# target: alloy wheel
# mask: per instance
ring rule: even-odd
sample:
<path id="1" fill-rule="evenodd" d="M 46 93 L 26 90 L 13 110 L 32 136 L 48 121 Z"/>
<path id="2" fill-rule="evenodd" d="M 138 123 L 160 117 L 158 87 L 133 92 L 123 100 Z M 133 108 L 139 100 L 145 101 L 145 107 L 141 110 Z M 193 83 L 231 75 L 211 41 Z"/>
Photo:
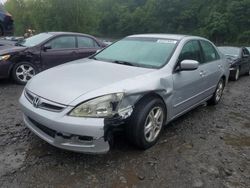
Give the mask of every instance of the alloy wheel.
<path id="1" fill-rule="evenodd" d="M 220 81 L 217 87 L 216 92 L 216 97 L 215 98 L 217 102 L 220 101 L 221 98 L 223 93 L 224 86 L 223 81 Z"/>
<path id="2" fill-rule="evenodd" d="M 146 141 L 150 143 L 151 142 L 155 141 L 160 133 L 161 129 L 163 125 L 164 117 L 164 112 L 162 108 L 160 107 L 154 107 L 149 113 L 146 119 L 144 127 L 144 136 Z"/>
<path id="3" fill-rule="evenodd" d="M 16 76 L 18 79 L 19 80 L 22 82 L 26 82 L 30 80 L 34 75 L 35 77 L 36 72 L 35 74 L 35 69 L 31 66 L 26 64 L 22 64 L 16 68 Z"/>
<path id="4" fill-rule="evenodd" d="M 236 82 L 239 78 L 240 71 L 238 67 L 235 74 L 235 80 Z"/>

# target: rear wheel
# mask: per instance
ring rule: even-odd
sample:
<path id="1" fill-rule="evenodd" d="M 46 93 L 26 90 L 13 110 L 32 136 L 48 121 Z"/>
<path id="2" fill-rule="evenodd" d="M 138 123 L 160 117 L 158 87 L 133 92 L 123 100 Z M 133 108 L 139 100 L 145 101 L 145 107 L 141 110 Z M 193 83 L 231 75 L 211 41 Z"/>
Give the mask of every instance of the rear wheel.
<path id="1" fill-rule="evenodd" d="M 165 123 L 166 115 L 165 105 L 161 99 L 157 98 L 150 97 L 146 99 L 144 99 L 137 104 L 131 117 L 128 123 L 127 130 L 127 134 L 128 138 L 130 141 L 132 143 L 136 146 L 141 149 L 147 149 L 151 147 L 156 144 L 158 140 L 164 124 Z"/>
<path id="2" fill-rule="evenodd" d="M 217 105 L 220 101 L 221 100 L 225 85 L 223 78 L 222 80 L 221 78 L 216 88 L 216 90 L 213 95 L 211 99 L 208 101 L 207 101 L 209 105 Z"/>
<path id="3" fill-rule="evenodd" d="M 233 81 L 237 81 L 239 79 L 240 73 L 240 69 L 241 68 L 237 67 L 234 74 L 232 78 Z"/>
<path id="4" fill-rule="evenodd" d="M 30 63 L 28 62 L 19 62 L 21 63 L 17 63 L 14 67 L 12 71 L 12 76 L 16 83 L 24 85 L 25 84 L 34 76 L 36 75 L 37 71 L 36 67 Z"/>
<path id="5" fill-rule="evenodd" d="M 249 71 L 245 74 L 248 76 L 250 76 L 250 68 Z"/>

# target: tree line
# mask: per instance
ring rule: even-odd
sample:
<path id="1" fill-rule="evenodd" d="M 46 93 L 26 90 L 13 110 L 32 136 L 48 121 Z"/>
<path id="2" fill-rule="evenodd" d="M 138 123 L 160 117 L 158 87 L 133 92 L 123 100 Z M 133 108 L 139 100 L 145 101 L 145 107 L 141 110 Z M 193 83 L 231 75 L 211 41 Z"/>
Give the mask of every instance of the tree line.
<path id="1" fill-rule="evenodd" d="M 8 0 L 4 5 L 6 10 L 12 14 L 15 21 L 15 34 L 21 35 L 29 28 L 34 29 L 38 32 L 51 31 L 68 31 L 81 32 L 103 37 L 119 38 L 127 35 L 139 33 L 172 33 L 197 35 L 207 37 L 216 43 L 223 44 L 229 43 L 240 44 L 250 44 L 250 0 Z"/>

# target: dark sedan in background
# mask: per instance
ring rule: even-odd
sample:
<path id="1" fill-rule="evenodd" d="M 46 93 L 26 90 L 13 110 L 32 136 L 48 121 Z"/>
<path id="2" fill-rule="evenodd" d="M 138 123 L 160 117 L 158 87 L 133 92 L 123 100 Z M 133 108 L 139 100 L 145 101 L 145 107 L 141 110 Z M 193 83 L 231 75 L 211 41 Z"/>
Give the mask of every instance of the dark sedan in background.
<path id="1" fill-rule="evenodd" d="M 12 77 L 16 82 L 20 84 L 24 84 L 33 77 L 37 73 L 52 67 L 71 61 L 87 57 L 93 54 L 98 50 L 106 46 L 106 45 L 98 40 L 94 37 L 89 35 L 77 33 L 63 32 L 50 32 L 46 33 L 41 33 L 26 39 L 20 42 L 15 45 L 10 46 L 6 46 L 6 48 L 0 48 L 0 78 Z"/>
<path id="2" fill-rule="evenodd" d="M 13 35 L 14 27 L 14 22 L 12 16 L 4 9 L 3 5 L 0 4 L 0 36 Z"/>
<path id="3" fill-rule="evenodd" d="M 221 52 L 226 56 L 230 65 L 230 79 L 236 81 L 238 80 L 241 75 L 250 75 L 250 54 L 247 48 L 243 47 L 237 47 L 221 46 L 223 47 L 218 47 Z"/>

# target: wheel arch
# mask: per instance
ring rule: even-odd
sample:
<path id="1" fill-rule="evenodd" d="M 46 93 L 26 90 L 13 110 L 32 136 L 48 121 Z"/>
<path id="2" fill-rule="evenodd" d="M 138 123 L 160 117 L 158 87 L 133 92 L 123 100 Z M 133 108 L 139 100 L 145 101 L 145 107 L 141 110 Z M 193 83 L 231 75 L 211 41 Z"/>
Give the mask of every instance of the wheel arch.
<path id="1" fill-rule="evenodd" d="M 165 108 L 166 116 L 166 120 L 167 120 L 169 116 L 168 115 L 168 108 L 166 103 L 163 97 L 160 93 L 160 91 L 151 91 L 146 93 L 145 93 L 142 95 L 135 101 L 134 106 L 135 107 L 141 102 L 144 100 L 148 100 L 156 98 L 160 99 L 163 103 Z"/>
<path id="2" fill-rule="evenodd" d="M 222 75 L 221 80 L 222 78 L 225 86 L 227 83 L 227 79 L 226 75 Z"/>

